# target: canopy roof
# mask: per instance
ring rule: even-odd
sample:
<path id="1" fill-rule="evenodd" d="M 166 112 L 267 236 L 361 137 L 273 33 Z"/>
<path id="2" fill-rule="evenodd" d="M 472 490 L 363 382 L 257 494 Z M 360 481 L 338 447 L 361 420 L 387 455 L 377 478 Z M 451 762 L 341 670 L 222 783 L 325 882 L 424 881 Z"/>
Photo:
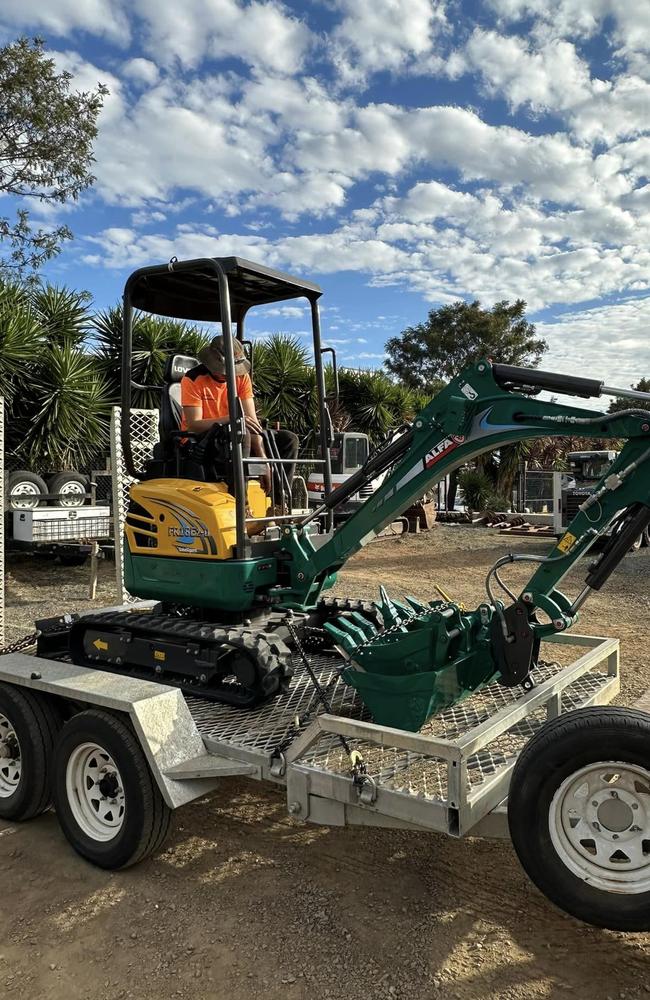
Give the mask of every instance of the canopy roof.
<path id="1" fill-rule="evenodd" d="M 221 309 L 217 265 L 221 268 L 228 280 L 232 322 L 238 322 L 250 307 L 301 297 L 316 300 L 322 293 L 321 288 L 315 284 L 237 257 L 203 258 L 141 268 L 134 272 L 127 281 L 125 291 L 134 307 L 150 313 L 180 319 L 199 321 L 221 321 Z"/>

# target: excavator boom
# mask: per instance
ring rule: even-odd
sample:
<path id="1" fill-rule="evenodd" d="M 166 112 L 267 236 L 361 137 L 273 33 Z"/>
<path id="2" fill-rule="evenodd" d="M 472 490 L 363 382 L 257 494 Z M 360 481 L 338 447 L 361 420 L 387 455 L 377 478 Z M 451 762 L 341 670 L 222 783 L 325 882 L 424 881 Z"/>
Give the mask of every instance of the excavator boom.
<path id="1" fill-rule="evenodd" d="M 307 607 L 333 580 L 345 561 L 444 476 L 481 454 L 518 441 L 546 436 L 573 436 L 625 440 L 625 446 L 548 556 L 505 556 L 488 573 L 486 601 L 472 613 L 444 599 L 424 605 L 410 598 L 408 605 L 389 600 L 383 591 L 379 608 L 386 627 L 379 632 L 365 621 L 348 618 L 325 626 L 350 661 L 345 680 L 357 687 L 377 721 L 417 730 L 430 715 L 494 678 L 507 685 L 529 684 L 542 639 L 573 626 L 580 606 L 592 590 L 599 588 L 627 551 L 634 532 L 641 533 L 650 522 L 650 412 L 632 408 L 611 414 L 536 398 L 541 389 L 587 398 L 605 394 L 628 395 L 626 390 L 609 389 L 598 381 L 489 363 L 487 359 L 462 372 L 417 415 L 411 427 L 373 456 L 345 488 L 356 491 L 365 478 L 390 470 L 380 487 L 322 546 L 316 546 L 303 527 L 318 511 L 301 524 L 284 528 L 282 549 L 291 582 L 275 589 L 285 607 Z M 591 569 L 584 589 L 573 602 L 557 588 L 567 573 L 616 519 L 616 529 L 599 562 Z M 504 564 L 523 559 L 539 565 L 518 597 L 504 587 L 498 572 Z M 509 599 L 506 605 L 494 596 L 495 585 L 502 587 Z M 335 492 L 323 508 L 338 501 Z"/>

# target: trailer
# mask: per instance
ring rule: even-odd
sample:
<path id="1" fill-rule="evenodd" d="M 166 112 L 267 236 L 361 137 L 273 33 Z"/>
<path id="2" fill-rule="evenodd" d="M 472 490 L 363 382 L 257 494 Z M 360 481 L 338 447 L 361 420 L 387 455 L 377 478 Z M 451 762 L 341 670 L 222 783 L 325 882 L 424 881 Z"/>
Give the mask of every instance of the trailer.
<path id="1" fill-rule="evenodd" d="M 614 639 L 563 633 L 546 645 L 552 659 L 541 661 L 530 691 L 491 684 L 430 720 L 421 732 L 413 733 L 374 724 L 353 690 L 340 680 L 338 658 L 324 654 L 310 658 L 320 686 L 330 693 L 327 712 L 299 655 L 294 658 L 291 690 L 251 712 L 184 694 L 176 687 L 17 651 L 0 655 L 0 817 L 12 820 L 28 819 L 47 809 L 53 796 L 62 829 L 74 849 L 92 863 L 111 870 L 134 864 L 160 848 L 169 828 L 172 811 L 217 789 L 222 778 L 238 775 L 283 787 L 288 815 L 297 820 L 331 826 L 370 826 L 424 831 L 457 837 L 472 836 L 509 837 L 507 800 L 510 781 L 521 751 L 555 719 L 591 706 L 606 706 L 619 692 L 619 643 Z M 127 606 L 133 615 L 151 609 L 148 603 Z M 592 875 L 586 855 L 582 877 L 587 881 Z"/>

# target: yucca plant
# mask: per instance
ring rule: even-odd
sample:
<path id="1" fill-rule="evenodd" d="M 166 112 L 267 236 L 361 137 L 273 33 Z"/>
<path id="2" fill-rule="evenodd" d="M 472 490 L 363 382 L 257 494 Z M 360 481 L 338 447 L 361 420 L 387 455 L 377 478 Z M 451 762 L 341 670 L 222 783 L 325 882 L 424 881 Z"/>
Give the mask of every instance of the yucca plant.
<path id="1" fill-rule="evenodd" d="M 341 404 L 350 415 L 352 426 L 357 430 L 367 433 L 373 441 L 383 439 L 389 432 L 403 422 L 395 392 L 395 385 L 382 371 L 358 370 L 345 369 L 340 374 Z"/>
<path id="2" fill-rule="evenodd" d="M 28 290 L 14 284 L 0 285 L 0 396 L 4 397 L 6 404 L 10 407 L 14 398 L 21 395 L 29 384 L 29 370 L 45 344 L 45 337 L 37 314 L 32 305 Z"/>
<path id="3" fill-rule="evenodd" d="M 278 333 L 265 340 L 255 342 L 253 350 L 253 373 L 258 413 L 263 417 L 293 431 L 303 438 L 315 424 L 315 380 L 306 347 L 295 337 Z"/>
<path id="4" fill-rule="evenodd" d="M 180 353 L 195 357 L 210 338 L 210 333 L 189 323 L 135 312 L 132 330 L 132 376 L 134 381 L 142 385 L 153 387 L 162 385 L 165 367 L 171 354 Z M 91 349 L 96 352 L 103 372 L 112 389 L 114 399 L 118 402 L 121 364 L 122 336 L 122 308 L 119 304 L 93 316 L 89 325 Z M 155 408 L 159 406 L 160 394 L 154 387 L 141 390 L 134 390 L 132 401 L 134 407 Z"/>
<path id="5" fill-rule="evenodd" d="M 37 317 L 48 345 L 67 344 L 78 347 L 84 343 L 90 319 L 89 308 L 92 298 L 88 292 L 72 290 L 67 288 L 49 285 L 42 286 L 37 285 L 31 293 L 30 298 L 32 307 Z"/>
<path id="6" fill-rule="evenodd" d="M 16 424 L 24 431 L 21 452 L 34 470 L 85 468 L 108 444 L 108 423 L 110 408 L 110 391 L 107 381 L 98 371 L 95 359 L 73 344 L 65 343 L 48 346 L 42 353 L 33 370 L 30 394 L 16 406 Z"/>

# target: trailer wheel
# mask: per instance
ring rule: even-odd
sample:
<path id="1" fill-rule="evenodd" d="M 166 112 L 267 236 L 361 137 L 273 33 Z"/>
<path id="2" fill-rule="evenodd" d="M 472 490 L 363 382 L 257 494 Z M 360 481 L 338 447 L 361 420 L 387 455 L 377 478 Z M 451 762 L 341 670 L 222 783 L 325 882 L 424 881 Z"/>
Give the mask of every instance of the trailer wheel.
<path id="1" fill-rule="evenodd" d="M 75 471 L 56 473 L 50 479 L 48 484 L 50 494 L 60 494 L 60 499 L 50 501 L 52 505 L 66 508 L 83 506 L 86 501 L 86 495 L 88 488 L 88 478 Z"/>
<path id="2" fill-rule="evenodd" d="M 526 746 L 514 769 L 507 802 L 511 838 L 523 867 L 540 890 L 562 909 L 585 922 L 617 931 L 650 931 L 650 714 L 615 706 L 578 709 L 547 723 Z"/>
<path id="3" fill-rule="evenodd" d="M 31 692 L 2 683 L 0 687 L 0 818 L 11 821 L 24 821 L 39 815 L 47 809 L 51 800 L 51 776 L 54 746 L 57 732 L 61 725 L 61 719 L 54 707 L 44 698 Z"/>
<path id="4" fill-rule="evenodd" d="M 46 501 L 41 497 L 48 492 L 46 482 L 39 476 L 31 472 L 21 470 L 9 474 L 7 486 L 9 505 L 12 510 L 32 510 L 44 505 Z"/>
<path id="5" fill-rule="evenodd" d="M 74 716 L 61 730 L 55 751 L 54 798 L 56 811 L 65 836 L 77 852 L 92 863 L 106 869 L 124 868 L 143 860 L 161 846 L 169 830 L 171 811 L 164 801 L 133 731 L 129 725 L 109 712 L 87 710 Z"/>

